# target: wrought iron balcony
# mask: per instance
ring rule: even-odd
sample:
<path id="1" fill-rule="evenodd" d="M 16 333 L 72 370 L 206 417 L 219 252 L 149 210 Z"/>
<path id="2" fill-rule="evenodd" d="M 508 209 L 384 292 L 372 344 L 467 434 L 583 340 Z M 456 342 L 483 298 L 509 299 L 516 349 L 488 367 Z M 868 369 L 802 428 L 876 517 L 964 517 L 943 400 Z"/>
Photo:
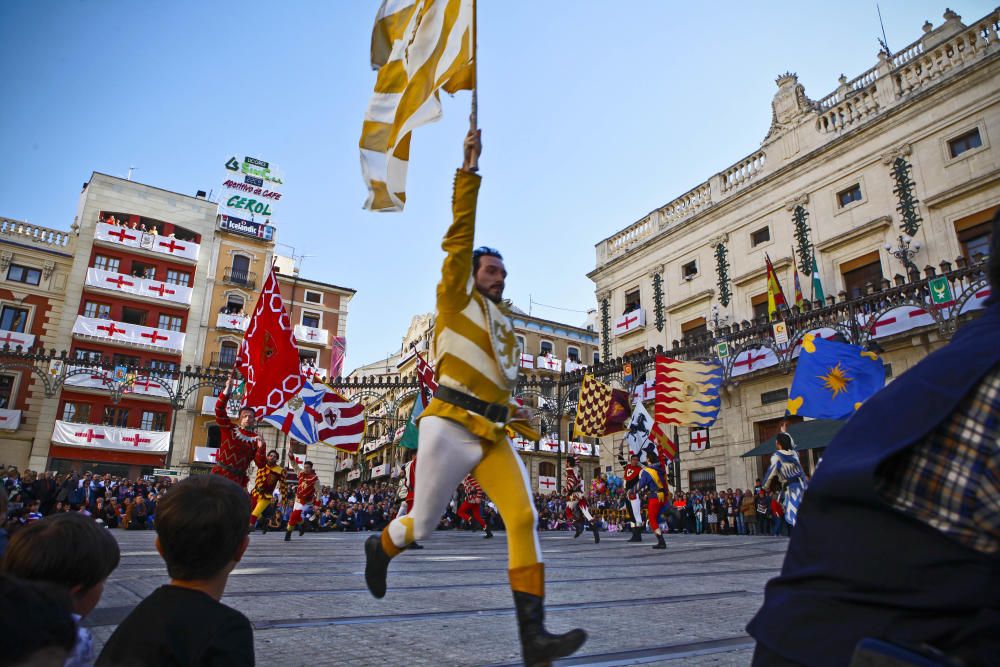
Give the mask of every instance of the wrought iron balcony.
<path id="1" fill-rule="evenodd" d="M 230 369 L 236 366 L 237 359 L 237 355 L 235 352 L 231 353 L 225 352 L 213 352 L 209 363 L 210 368 L 225 369 Z"/>
<path id="2" fill-rule="evenodd" d="M 232 267 L 227 267 L 223 279 L 225 283 L 240 286 L 252 291 L 256 289 L 257 279 L 256 273 L 251 271 L 235 269 Z"/>

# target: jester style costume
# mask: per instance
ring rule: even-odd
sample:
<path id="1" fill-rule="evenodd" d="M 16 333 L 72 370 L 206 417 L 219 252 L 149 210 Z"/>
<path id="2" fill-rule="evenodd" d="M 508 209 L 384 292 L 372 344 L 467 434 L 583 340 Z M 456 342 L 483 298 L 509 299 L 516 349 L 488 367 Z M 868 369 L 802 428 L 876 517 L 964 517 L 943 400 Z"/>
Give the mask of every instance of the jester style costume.
<path id="1" fill-rule="evenodd" d="M 293 509 L 286 528 L 285 541 L 291 540 L 291 534 L 295 527 L 299 525 L 299 532 L 300 536 L 304 534 L 304 530 L 302 526 L 302 511 L 306 506 L 314 503 L 317 496 L 318 476 L 313 470 L 303 471 L 299 473 Z"/>
<path id="2" fill-rule="evenodd" d="M 772 484 L 781 485 L 783 489 L 782 504 L 785 519 L 790 526 L 795 526 L 797 514 L 807 485 L 804 471 L 797 454 L 794 450 L 785 451 L 777 450 L 771 457 L 769 468 L 765 476 L 764 484 L 765 488 L 771 488 Z"/>
<path id="3" fill-rule="evenodd" d="M 509 562 L 508 573 L 514 599 L 525 663 L 540 665 L 578 650 L 587 637 L 581 629 L 555 636 L 544 629 L 544 566 L 536 528 L 537 520 L 528 473 L 506 430 L 508 425 L 532 440 L 540 436 L 520 421 L 510 419 L 517 405 L 510 399 L 518 378 L 521 351 L 507 309 L 479 293 L 473 277 L 476 202 L 481 178 L 469 170 L 458 170 L 454 183 L 453 220 L 441 245 L 446 254 L 437 291 L 433 352 L 438 390 L 420 417 L 417 474 L 421 480 L 414 497 L 414 507 L 407 515 L 393 520 L 380 536 L 366 540 L 366 584 L 375 598 L 384 598 L 389 561 L 415 540 L 429 539 L 458 484 L 471 472 L 499 509 L 507 530 Z"/>
<path id="4" fill-rule="evenodd" d="M 281 496 L 284 497 L 286 493 L 285 470 L 283 466 L 270 464 L 266 455 L 264 443 L 260 443 L 256 451 L 254 460 L 257 470 L 251 495 L 253 509 L 250 518 L 251 531 L 258 520 L 268 508 L 272 501 L 275 488 L 279 488 Z M 267 533 L 267 525 L 265 521 L 262 532 Z"/>
<path id="5" fill-rule="evenodd" d="M 643 524 L 640 501 L 637 488 L 640 475 L 643 469 L 639 463 L 626 462 L 622 457 L 620 461 L 624 468 L 623 479 L 626 493 L 623 501 L 629 513 L 632 526 L 631 530 L 632 536 L 627 542 L 642 542 Z"/>
<path id="6" fill-rule="evenodd" d="M 248 468 L 258 448 L 258 434 L 242 429 L 229 418 L 226 408 L 228 397 L 223 391 L 218 397 L 215 407 L 215 420 L 220 430 L 220 437 L 221 443 L 216 455 L 216 462 L 211 472 L 226 477 L 245 489 L 249 481 Z"/>
<path id="7" fill-rule="evenodd" d="M 657 544 L 651 548 L 656 549 L 666 549 L 666 544 L 659 522 L 659 516 L 667 501 L 668 491 L 665 469 L 658 463 L 654 465 L 648 464 L 642 468 L 638 479 L 636 491 L 648 493 L 647 510 L 647 519 L 650 526 L 657 538 Z"/>
<path id="8" fill-rule="evenodd" d="M 580 469 L 576 464 L 574 457 L 568 457 L 564 474 L 563 493 L 566 504 L 565 514 L 568 521 L 574 524 L 575 530 L 574 538 L 578 538 L 584 530 L 584 521 L 577 518 L 576 511 L 578 510 L 590 525 L 595 544 L 601 542 L 596 522 L 589 511 L 583 488 L 582 474 Z"/>
<path id="9" fill-rule="evenodd" d="M 471 474 L 466 476 L 462 483 L 465 498 L 457 511 L 457 515 L 464 521 L 470 521 L 470 511 L 472 517 L 481 527 L 485 532 L 485 538 L 493 538 L 492 532 L 485 522 L 481 513 L 481 505 L 484 498 L 484 494 L 482 488 Z"/>

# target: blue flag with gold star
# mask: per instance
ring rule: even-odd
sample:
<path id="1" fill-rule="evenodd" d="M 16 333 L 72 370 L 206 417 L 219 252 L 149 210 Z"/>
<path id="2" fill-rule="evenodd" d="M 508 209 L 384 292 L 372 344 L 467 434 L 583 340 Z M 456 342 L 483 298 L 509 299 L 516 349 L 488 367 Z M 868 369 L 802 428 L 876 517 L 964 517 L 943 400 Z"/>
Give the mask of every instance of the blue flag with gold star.
<path id="1" fill-rule="evenodd" d="M 802 349 L 790 391 L 787 407 L 787 414 L 806 417 L 832 419 L 845 419 L 854 413 L 864 401 L 883 388 L 885 381 L 885 371 L 882 361 L 875 353 L 866 351 L 858 346 L 826 340 L 810 334 L 803 338 Z"/>

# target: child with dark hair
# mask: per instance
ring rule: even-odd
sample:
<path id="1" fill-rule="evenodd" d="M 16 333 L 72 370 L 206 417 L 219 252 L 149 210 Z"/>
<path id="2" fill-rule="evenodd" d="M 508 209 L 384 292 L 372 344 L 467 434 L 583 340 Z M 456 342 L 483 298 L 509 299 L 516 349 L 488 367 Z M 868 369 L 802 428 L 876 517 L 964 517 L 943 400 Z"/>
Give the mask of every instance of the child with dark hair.
<path id="1" fill-rule="evenodd" d="M 253 632 L 249 620 L 241 613 L 219 602 L 230 574 L 241 559 L 249 543 L 249 500 L 245 490 L 220 474 L 187 478 L 173 487 L 156 505 L 156 547 L 165 562 L 171 582 L 155 591 L 135 608 L 110 637 L 97 662 L 97 666 L 156 665 L 254 665 Z"/>
<path id="2" fill-rule="evenodd" d="M 5 642 L 3 654 L 4 663 L 13 667 L 23 666 L 40 667 L 45 666 L 62 667 L 70 656 L 76 640 L 76 626 L 70 611 L 71 601 L 66 591 L 52 584 L 22 580 L 5 574 L 0 574 L 0 623 L 9 641 Z"/>
<path id="3" fill-rule="evenodd" d="M 14 534 L 4 557 L 3 568 L 8 574 L 28 580 L 53 584 L 65 590 L 71 598 L 73 617 L 78 626 L 76 644 L 67 665 L 91 665 L 94 659 L 92 641 L 89 631 L 78 625 L 97 605 L 103 593 L 105 581 L 119 564 L 120 552 L 117 542 L 107 531 L 90 517 L 75 513 L 64 513 L 41 519 L 23 527 Z"/>

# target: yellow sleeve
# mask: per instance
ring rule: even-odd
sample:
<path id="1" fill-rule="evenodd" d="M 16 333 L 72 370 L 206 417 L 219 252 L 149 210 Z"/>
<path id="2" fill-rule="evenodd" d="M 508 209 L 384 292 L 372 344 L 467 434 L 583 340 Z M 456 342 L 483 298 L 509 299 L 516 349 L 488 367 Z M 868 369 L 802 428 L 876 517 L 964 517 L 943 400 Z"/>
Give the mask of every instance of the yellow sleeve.
<path id="1" fill-rule="evenodd" d="M 442 243 L 442 248 L 447 254 L 442 267 L 442 275 L 437 292 L 437 310 L 455 312 L 463 309 L 471 296 L 470 285 L 472 270 L 472 254 L 474 241 L 476 206 L 481 177 L 472 173 L 458 170 L 455 176 L 453 202 L 453 221 Z"/>

